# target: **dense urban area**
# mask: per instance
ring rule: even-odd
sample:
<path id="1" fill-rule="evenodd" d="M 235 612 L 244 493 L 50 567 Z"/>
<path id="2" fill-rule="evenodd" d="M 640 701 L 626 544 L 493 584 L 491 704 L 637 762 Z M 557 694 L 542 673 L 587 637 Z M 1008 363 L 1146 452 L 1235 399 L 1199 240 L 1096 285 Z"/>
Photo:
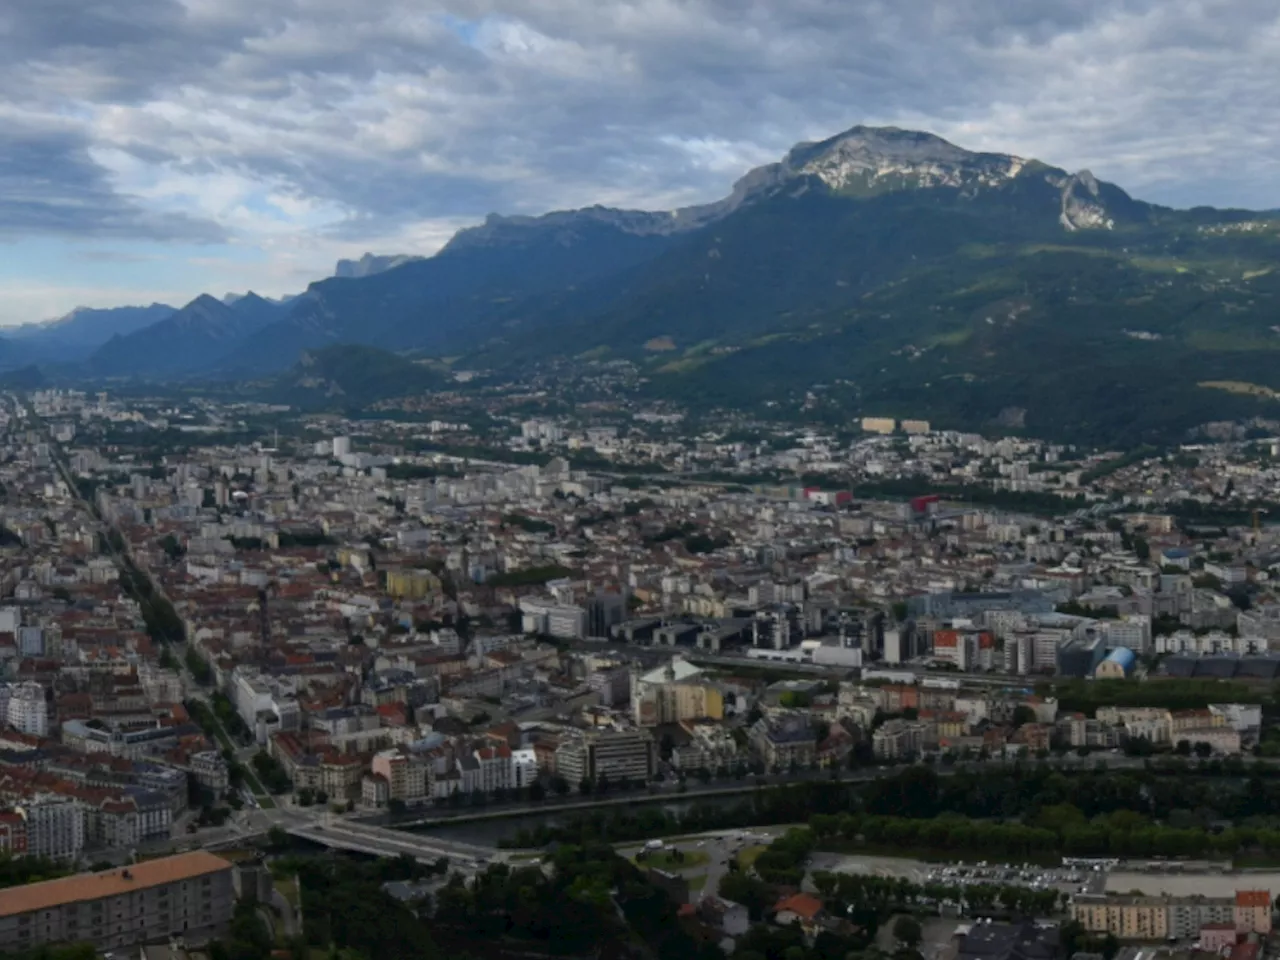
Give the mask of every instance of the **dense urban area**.
<path id="1" fill-rule="evenodd" d="M 220 395 L 31 391 L 0 396 L 0 849 L 0 952 L 18 958 L 313 958 L 589 956 L 767 960 L 1140 960 L 1271 955 L 1274 896 L 1280 889 L 1280 590 L 1280 423 L 1209 423 L 1184 445 L 1119 452 L 935 430 L 926 421 L 871 418 L 834 430 L 782 426 L 731 414 L 690 416 L 673 404 L 599 400 L 622 367 L 604 365 L 588 401 L 549 412 L 537 385 L 426 396 L 335 416 Z"/>

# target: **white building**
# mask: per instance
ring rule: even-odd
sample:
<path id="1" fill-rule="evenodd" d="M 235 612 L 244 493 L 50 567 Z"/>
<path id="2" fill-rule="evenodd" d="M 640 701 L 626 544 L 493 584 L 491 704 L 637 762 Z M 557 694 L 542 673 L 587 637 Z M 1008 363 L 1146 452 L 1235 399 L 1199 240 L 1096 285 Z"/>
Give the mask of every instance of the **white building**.
<path id="1" fill-rule="evenodd" d="M 17 808 L 25 817 L 27 822 L 27 852 L 29 856 L 61 860 L 76 860 L 83 850 L 85 841 L 85 812 L 81 804 L 74 799 L 50 794 L 39 794 Z"/>
<path id="2" fill-rule="evenodd" d="M 1103 621 L 1103 625 L 1108 645 L 1112 647 L 1126 647 L 1139 654 L 1146 653 L 1151 647 L 1151 617 L 1139 614 L 1126 615 L 1120 620 Z"/>
<path id="3" fill-rule="evenodd" d="M 39 683 L 29 682 L 12 686 L 8 691 L 8 700 L 6 708 L 6 719 L 9 726 L 24 733 L 43 737 L 48 735 L 48 711 L 44 688 Z"/>
<path id="4" fill-rule="evenodd" d="M 524 748 L 511 751 L 512 781 L 512 786 L 516 788 L 527 788 L 537 781 L 539 774 L 539 768 L 536 753 L 533 748 Z"/>

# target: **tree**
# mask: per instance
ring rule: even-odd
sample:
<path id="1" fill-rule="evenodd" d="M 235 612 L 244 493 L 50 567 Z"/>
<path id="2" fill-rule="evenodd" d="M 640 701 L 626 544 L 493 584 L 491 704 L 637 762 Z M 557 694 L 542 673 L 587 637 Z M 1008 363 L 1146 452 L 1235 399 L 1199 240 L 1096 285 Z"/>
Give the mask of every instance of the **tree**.
<path id="1" fill-rule="evenodd" d="M 1029 706 L 1025 704 L 1019 704 L 1015 709 L 1012 715 L 1012 723 L 1016 728 L 1028 723 L 1034 723 L 1036 719 L 1035 711 Z"/>
<path id="2" fill-rule="evenodd" d="M 893 928 L 893 935 L 898 942 L 907 947 L 913 949 L 922 941 L 922 929 L 920 923 L 911 916 L 901 916 L 895 922 Z"/>
<path id="3" fill-rule="evenodd" d="M 561 776 L 554 776 L 551 781 L 551 789 L 560 797 L 566 796 L 570 790 L 570 786 L 567 780 Z"/>
<path id="4" fill-rule="evenodd" d="M 546 796 L 546 790 L 540 782 L 535 780 L 528 788 L 528 796 L 530 801 L 537 802 L 542 802 Z"/>
<path id="5" fill-rule="evenodd" d="M 662 760 L 669 761 L 675 748 L 674 740 L 670 733 L 663 733 L 660 740 L 659 747 L 659 753 Z"/>
<path id="6" fill-rule="evenodd" d="M 1210 743 L 1203 741 L 1199 741 L 1194 744 L 1193 750 L 1196 756 L 1202 759 L 1207 759 L 1212 755 L 1213 749 Z"/>

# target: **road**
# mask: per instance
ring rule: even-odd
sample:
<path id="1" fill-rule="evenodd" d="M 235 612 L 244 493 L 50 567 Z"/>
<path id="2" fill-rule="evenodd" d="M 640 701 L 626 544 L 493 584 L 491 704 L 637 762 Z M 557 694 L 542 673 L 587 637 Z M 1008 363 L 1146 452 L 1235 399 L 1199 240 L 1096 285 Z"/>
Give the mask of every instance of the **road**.
<path id="1" fill-rule="evenodd" d="M 421 834 L 409 833 L 353 822 L 338 816 L 326 815 L 322 821 L 288 811 L 283 811 L 280 826 L 292 835 L 331 847 L 387 857 L 406 855 L 428 862 L 444 857 L 462 864 L 482 866 L 490 861 L 505 858 L 496 849 L 479 845 L 446 840 Z"/>

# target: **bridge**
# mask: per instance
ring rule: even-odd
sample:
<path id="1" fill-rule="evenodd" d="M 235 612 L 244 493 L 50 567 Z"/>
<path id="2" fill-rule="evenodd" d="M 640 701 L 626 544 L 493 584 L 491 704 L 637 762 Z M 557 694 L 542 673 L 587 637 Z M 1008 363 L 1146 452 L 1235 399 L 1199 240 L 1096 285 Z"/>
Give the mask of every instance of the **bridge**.
<path id="1" fill-rule="evenodd" d="M 324 820 L 299 821 L 283 826 L 290 835 L 332 848 L 385 857 L 410 856 L 421 862 L 433 862 L 442 857 L 448 859 L 453 865 L 478 867 L 500 856 L 494 848 L 383 828 L 338 818 L 328 818 Z"/>

